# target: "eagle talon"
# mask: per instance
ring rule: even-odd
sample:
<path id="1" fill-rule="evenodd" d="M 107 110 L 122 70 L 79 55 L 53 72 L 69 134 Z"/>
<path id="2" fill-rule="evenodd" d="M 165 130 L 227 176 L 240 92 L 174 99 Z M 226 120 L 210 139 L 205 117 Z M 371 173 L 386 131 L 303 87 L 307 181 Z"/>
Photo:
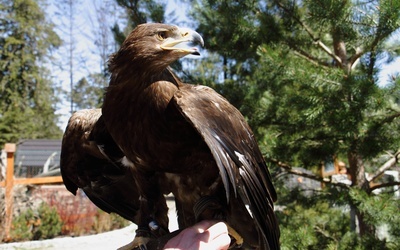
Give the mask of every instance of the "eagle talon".
<path id="1" fill-rule="evenodd" d="M 230 249 L 236 247 L 240 247 L 242 246 L 244 242 L 243 238 L 235 229 L 228 225 L 227 224 L 228 232 L 228 233 L 234 241 L 229 248 Z"/>
<path id="2" fill-rule="evenodd" d="M 147 250 L 147 249 L 146 245 L 140 245 L 136 247 L 132 250 Z"/>
<path id="3" fill-rule="evenodd" d="M 147 250 L 146 244 L 150 241 L 150 239 L 149 237 L 136 236 L 134 240 L 128 244 L 117 249 L 120 250 Z"/>

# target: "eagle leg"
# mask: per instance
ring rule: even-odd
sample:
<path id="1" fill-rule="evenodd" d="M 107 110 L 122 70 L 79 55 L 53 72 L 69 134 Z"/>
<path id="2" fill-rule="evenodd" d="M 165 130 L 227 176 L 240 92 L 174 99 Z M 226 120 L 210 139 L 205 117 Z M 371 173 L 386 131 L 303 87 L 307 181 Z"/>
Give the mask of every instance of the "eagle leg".
<path id="1" fill-rule="evenodd" d="M 148 195 L 139 197 L 140 207 L 138 213 L 138 220 L 137 222 L 138 228 L 136 231 L 136 236 L 132 242 L 119 249 L 124 250 L 131 250 L 135 249 L 142 250 L 147 250 L 147 244 L 150 240 L 158 238 L 168 233 L 169 233 L 168 226 L 168 208 L 166 204 L 165 197 L 159 192 L 154 192 L 158 187 L 154 185 L 153 186 L 152 192 L 147 192 L 143 191 Z M 149 189 L 143 189 L 147 191 Z M 144 185 L 142 188 L 146 186 Z"/>

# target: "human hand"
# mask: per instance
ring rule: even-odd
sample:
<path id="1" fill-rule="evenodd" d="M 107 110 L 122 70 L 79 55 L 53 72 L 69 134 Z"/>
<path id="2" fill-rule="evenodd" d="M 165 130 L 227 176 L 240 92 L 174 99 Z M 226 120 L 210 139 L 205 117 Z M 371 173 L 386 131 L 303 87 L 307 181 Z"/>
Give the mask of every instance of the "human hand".
<path id="1" fill-rule="evenodd" d="M 168 241 L 163 250 L 224 250 L 228 249 L 231 240 L 228 234 L 227 226 L 222 222 L 218 222 L 205 220 L 198 223 L 191 227 L 187 228 L 181 232 L 176 236 Z"/>

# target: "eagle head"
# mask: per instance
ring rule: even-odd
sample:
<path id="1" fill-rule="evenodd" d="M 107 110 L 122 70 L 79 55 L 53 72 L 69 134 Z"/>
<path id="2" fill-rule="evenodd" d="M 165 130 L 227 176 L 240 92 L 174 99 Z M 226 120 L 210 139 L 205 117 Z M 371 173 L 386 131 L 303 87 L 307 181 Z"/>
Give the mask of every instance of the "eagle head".
<path id="1" fill-rule="evenodd" d="M 110 58 L 110 69 L 112 73 L 114 69 L 119 69 L 131 66 L 135 66 L 136 69 L 145 68 L 148 73 L 149 70 L 157 72 L 161 71 L 169 66 L 173 62 L 180 58 L 189 54 L 196 55 L 200 55 L 197 48 L 192 46 L 198 44 L 203 46 L 204 42 L 202 37 L 197 32 L 187 28 L 183 28 L 173 25 L 154 23 L 145 23 L 137 26 L 127 37 L 121 46 L 120 50 Z"/>

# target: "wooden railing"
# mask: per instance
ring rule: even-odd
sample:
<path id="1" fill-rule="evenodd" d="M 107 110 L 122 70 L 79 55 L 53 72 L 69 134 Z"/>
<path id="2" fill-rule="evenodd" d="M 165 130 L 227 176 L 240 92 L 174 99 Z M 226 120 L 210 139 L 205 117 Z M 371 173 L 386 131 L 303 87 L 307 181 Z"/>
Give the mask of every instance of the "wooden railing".
<path id="1" fill-rule="evenodd" d="M 14 178 L 14 159 L 16 148 L 16 144 L 6 143 L 4 149 L 7 155 L 7 164 L 5 180 L 0 182 L 0 187 L 5 187 L 5 239 L 6 241 L 10 239 L 10 231 L 12 223 L 13 209 L 13 189 L 14 185 L 42 184 L 59 183 L 63 182 L 61 176 L 44 177 L 32 178 Z"/>

